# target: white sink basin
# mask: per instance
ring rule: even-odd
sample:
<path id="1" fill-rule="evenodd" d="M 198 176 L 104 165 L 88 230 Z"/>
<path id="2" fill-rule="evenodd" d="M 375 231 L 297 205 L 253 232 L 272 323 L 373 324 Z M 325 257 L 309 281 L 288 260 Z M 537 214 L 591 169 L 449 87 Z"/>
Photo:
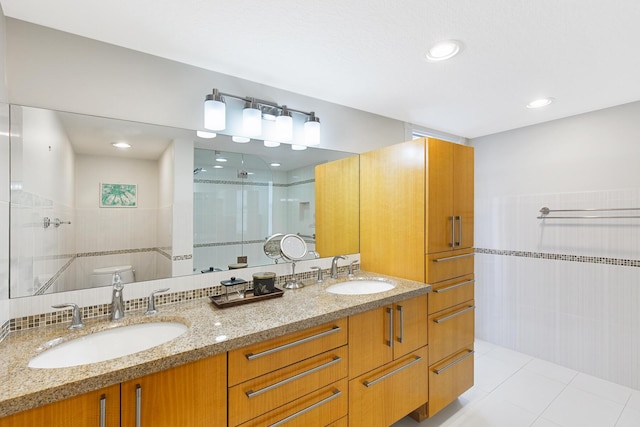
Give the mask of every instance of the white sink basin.
<path id="1" fill-rule="evenodd" d="M 90 364 L 113 359 L 149 349 L 174 339 L 186 331 L 188 327 L 180 322 L 155 322 L 149 323 L 134 324 L 101 331 L 86 335 L 57 345 L 53 342 L 47 343 L 54 346 L 31 359 L 28 366 L 34 368 L 59 368 Z"/>
<path id="2" fill-rule="evenodd" d="M 354 279 L 332 285 L 327 288 L 326 291 L 331 293 L 343 295 L 356 295 L 371 294 L 383 292 L 393 289 L 395 285 L 383 279 Z"/>

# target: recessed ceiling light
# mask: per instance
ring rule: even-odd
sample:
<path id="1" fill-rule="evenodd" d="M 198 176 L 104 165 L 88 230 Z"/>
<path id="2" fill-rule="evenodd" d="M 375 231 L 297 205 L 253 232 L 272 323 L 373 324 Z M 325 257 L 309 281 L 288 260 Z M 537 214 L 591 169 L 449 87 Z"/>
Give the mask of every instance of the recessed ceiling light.
<path id="1" fill-rule="evenodd" d="M 527 108 L 534 109 L 544 107 L 549 105 L 554 102 L 554 98 L 549 97 L 547 98 L 542 98 L 532 101 L 526 105 Z"/>
<path id="2" fill-rule="evenodd" d="M 271 163 L 270 166 L 274 167 L 278 167 L 282 165 L 279 163 Z"/>
<path id="3" fill-rule="evenodd" d="M 212 132 L 200 131 L 196 131 L 196 133 L 199 138 L 208 139 L 214 138 L 218 135 L 216 133 Z"/>
<path id="4" fill-rule="evenodd" d="M 306 150 L 308 147 L 305 145 L 292 144 L 291 147 L 292 151 L 293 150 L 299 151 Z"/>
<path id="5" fill-rule="evenodd" d="M 227 159 L 223 157 L 218 157 L 214 160 L 217 162 L 227 162 Z"/>
<path id="6" fill-rule="evenodd" d="M 265 147 L 269 147 L 271 148 L 280 146 L 280 142 L 275 141 L 266 140 L 264 141 L 264 145 Z"/>
<path id="7" fill-rule="evenodd" d="M 125 142 L 115 142 L 111 144 L 113 146 L 120 149 L 126 149 L 131 148 L 131 145 Z"/>
<path id="8" fill-rule="evenodd" d="M 232 136 L 232 140 L 237 143 L 248 143 L 250 140 L 250 138 L 241 136 Z"/>
<path id="9" fill-rule="evenodd" d="M 224 167 L 220 165 L 214 165 L 214 167 L 213 165 L 214 169 L 220 169 Z"/>
<path id="10" fill-rule="evenodd" d="M 445 40 L 437 43 L 430 48 L 425 57 L 430 61 L 441 61 L 449 59 L 456 55 L 461 51 L 462 47 L 461 41 L 453 40 Z"/>

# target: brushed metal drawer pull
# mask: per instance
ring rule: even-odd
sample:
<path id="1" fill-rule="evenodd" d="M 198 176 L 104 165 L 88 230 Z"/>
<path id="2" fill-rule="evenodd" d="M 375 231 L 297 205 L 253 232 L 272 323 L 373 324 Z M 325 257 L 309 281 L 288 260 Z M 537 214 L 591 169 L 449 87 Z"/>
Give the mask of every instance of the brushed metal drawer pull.
<path id="1" fill-rule="evenodd" d="M 466 354 L 454 361 L 450 363 L 443 368 L 441 369 L 433 369 L 433 372 L 438 375 L 442 373 L 461 362 L 473 354 L 474 354 L 474 350 L 468 350 L 467 354 Z"/>
<path id="2" fill-rule="evenodd" d="M 250 390 L 245 393 L 249 399 L 251 398 L 291 382 L 328 367 L 337 364 L 343 360 L 338 356 L 334 356 L 332 360 L 328 362 L 306 371 L 300 373 L 288 378 L 263 388 L 255 391 Z"/>
<path id="3" fill-rule="evenodd" d="M 141 415 L 142 407 L 141 409 L 142 401 L 142 396 L 141 385 L 137 383 L 135 393 L 136 391 L 136 400 L 135 421 L 135 427 L 140 427 L 142 426 L 141 421 Z"/>
<path id="4" fill-rule="evenodd" d="M 399 343 L 403 343 L 404 339 L 404 311 L 403 306 L 399 305 L 398 304 L 397 309 L 399 311 L 400 319 L 400 333 L 397 339 Z"/>
<path id="5" fill-rule="evenodd" d="M 271 354 L 283 350 L 305 343 L 340 331 L 341 327 L 337 326 L 333 326 L 332 329 L 289 343 L 255 354 L 251 353 L 246 354 L 245 357 L 249 360 L 253 360 L 257 358 Z"/>
<path id="6" fill-rule="evenodd" d="M 451 230 L 451 242 L 449 245 L 451 248 L 455 247 L 455 224 L 456 218 L 455 216 L 451 216 L 452 227 Z"/>
<path id="7" fill-rule="evenodd" d="M 277 427 L 286 423 L 293 419 L 322 405 L 342 395 L 342 391 L 336 389 L 332 391 L 332 395 L 316 403 L 293 414 L 275 423 L 270 425 L 269 427 Z"/>
<path id="8" fill-rule="evenodd" d="M 463 229 L 462 216 L 458 216 L 455 218 L 457 218 L 459 226 L 458 225 L 459 231 L 458 241 L 456 242 L 456 246 L 461 246 L 461 245 L 463 238 Z"/>
<path id="9" fill-rule="evenodd" d="M 462 258 L 470 257 L 475 255 L 475 253 L 468 253 L 470 254 L 465 254 L 448 257 L 436 259 L 435 259 L 432 261 L 436 263 L 443 262 L 459 259 Z"/>
<path id="10" fill-rule="evenodd" d="M 441 323 L 461 315 L 467 312 L 475 309 L 475 306 L 468 306 L 468 307 L 452 314 L 439 319 L 432 320 L 436 323 Z"/>
<path id="11" fill-rule="evenodd" d="M 394 330 L 393 313 L 392 308 L 388 307 L 387 306 L 386 311 L 389 315 L 389 340 L 387 341 L 387 345 L 391 348 L 393 348 L 394 344 L 394 337 L 393 339 L 394 334 Z"/>
<path id="12" fill-rule="evenodd" d="M 440 293 L 449 291 L 462 286 L 475 283 L 475 280 L 472 279 L 464 282 L 458 283 L 454 285 L 438 289 L 433 290 L 434 293 Z"/>
<path id="13" fill-rule="evenodd" d="M 406 369 L 422 360 L 422 357 L 416 355 L 414 360 L 378 378 L 371 381 L 364 381 L 363 384 L 366 387 L 370 387 L 383 380 L 401 371 Z"/>
<path id="14" fill-rule="evenodd" d="M 99 426 L 102 427 L 106 427 L 106 395 L 102 394 L 100 400 L 100 413 Z"/>

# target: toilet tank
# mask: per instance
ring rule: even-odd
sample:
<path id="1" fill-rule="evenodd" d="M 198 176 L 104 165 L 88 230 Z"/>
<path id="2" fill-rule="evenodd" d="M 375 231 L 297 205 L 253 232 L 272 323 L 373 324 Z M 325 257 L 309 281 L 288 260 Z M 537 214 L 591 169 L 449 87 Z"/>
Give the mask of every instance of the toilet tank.
<path id="1" fill-rule="evenodd" d="M 91 287 L 98 287 L 111 285 L 112 283 L 114 273 L 119 272 L 123 284 L 135 282 L 135 273 L 131 265 L 121 265 L 119 266 L 113 266 L 94 269 L 89 280 Z"/>

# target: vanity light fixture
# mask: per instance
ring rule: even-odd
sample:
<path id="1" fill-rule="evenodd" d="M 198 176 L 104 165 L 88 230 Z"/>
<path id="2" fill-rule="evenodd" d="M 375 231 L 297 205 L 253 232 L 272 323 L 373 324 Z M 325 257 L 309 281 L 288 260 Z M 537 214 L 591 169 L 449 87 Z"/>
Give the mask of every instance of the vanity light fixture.
<path id="1" fill-rule="evenodd" d="M 217 137 L 217 134 L 213 132 L 201 131 L 196 131 L 196 133 L 197 137 L 205 139 L 211 139 Z"/>
<path id="2" fill-rule="evenodd" d="M 244 97 L 222 92 L 214 88 L 212 93 L 206 95 L 204 103 L 204 128 L 216 131 L 224 130 L 226 126 L 226 109 L 232 107 L 232 103 L 228 104 L 226 99 L 231 98 L 244 102 L 244 107 L 242 113 L 242 134 L 245 139 L 235 142 L 248 142 L 248 137 L 261 137 L 263 132 L 262 120 L 275 120 L 276 135 L 275 140 L 279 142 L 287 142 L 293 139 L 293 113 L 305 116 L 304 131 L 304 145 L 320 145 L 320 121 L 314 112 L 308 112 L 291 108 L 285 105 L 279 105 L 273 102 L 250 97 Z"/>
<path id="3" fill-rule="evenodd" d="M 270 164 L 271 167 L 278 167 L 282 165 L 279 163 L 274 163 L 276 162 Z"/>
<path id="4" fill-rule="evenodd" d="M 535 109 L 544 107 L 549 105 L 554 102 L 555 99 L 551 97 L 546 97 L 548 98 L 543 98 L 537 99 L 528 103 L 526 107 L 530 109 Z"/>
<path id="5" fill-rule="evenodd" d="M 462 43 L 456 40 L 445 40 L 447 41 L 442 41 L 435 44 L 430 48 L 426 54 L 426 59 L 433 62 L 442 61 L 449 59 L 457 55 L 461 51 L 462 47 Z"/>
<path id="6" fill-rule="evenodd" d="M 264 142 L 264 146 L 267 147 L 272 148 L 280 146 L 280 142 L 275 141 L 265 140 Z"/>
<path id="7" fill-rule="evenodd" d="M 112 146 L 119 149 L 127 149 L 131 148 L 131 145 L 125 142 L 114 142 L 113 141 Z"/>
<path id="8" fill-rule="evenodd" d="M 250 138 L 242 136 L 232 136 L 232 141 L 238 143 L 248 143 L 250 140 Z"/>
<path id="9" fill-rule="evenodd" d="M 291 147 L 292 150 L 296 151 L 300 151 L 305 150 L 308 148 L 306 145 L 292 144 Z"/>
<path id="10" fill-rule="evenodd" d="M 221 169 L 224 167 L 220 165 L 214 165 L 213 168 L 216 169 Z"/>

